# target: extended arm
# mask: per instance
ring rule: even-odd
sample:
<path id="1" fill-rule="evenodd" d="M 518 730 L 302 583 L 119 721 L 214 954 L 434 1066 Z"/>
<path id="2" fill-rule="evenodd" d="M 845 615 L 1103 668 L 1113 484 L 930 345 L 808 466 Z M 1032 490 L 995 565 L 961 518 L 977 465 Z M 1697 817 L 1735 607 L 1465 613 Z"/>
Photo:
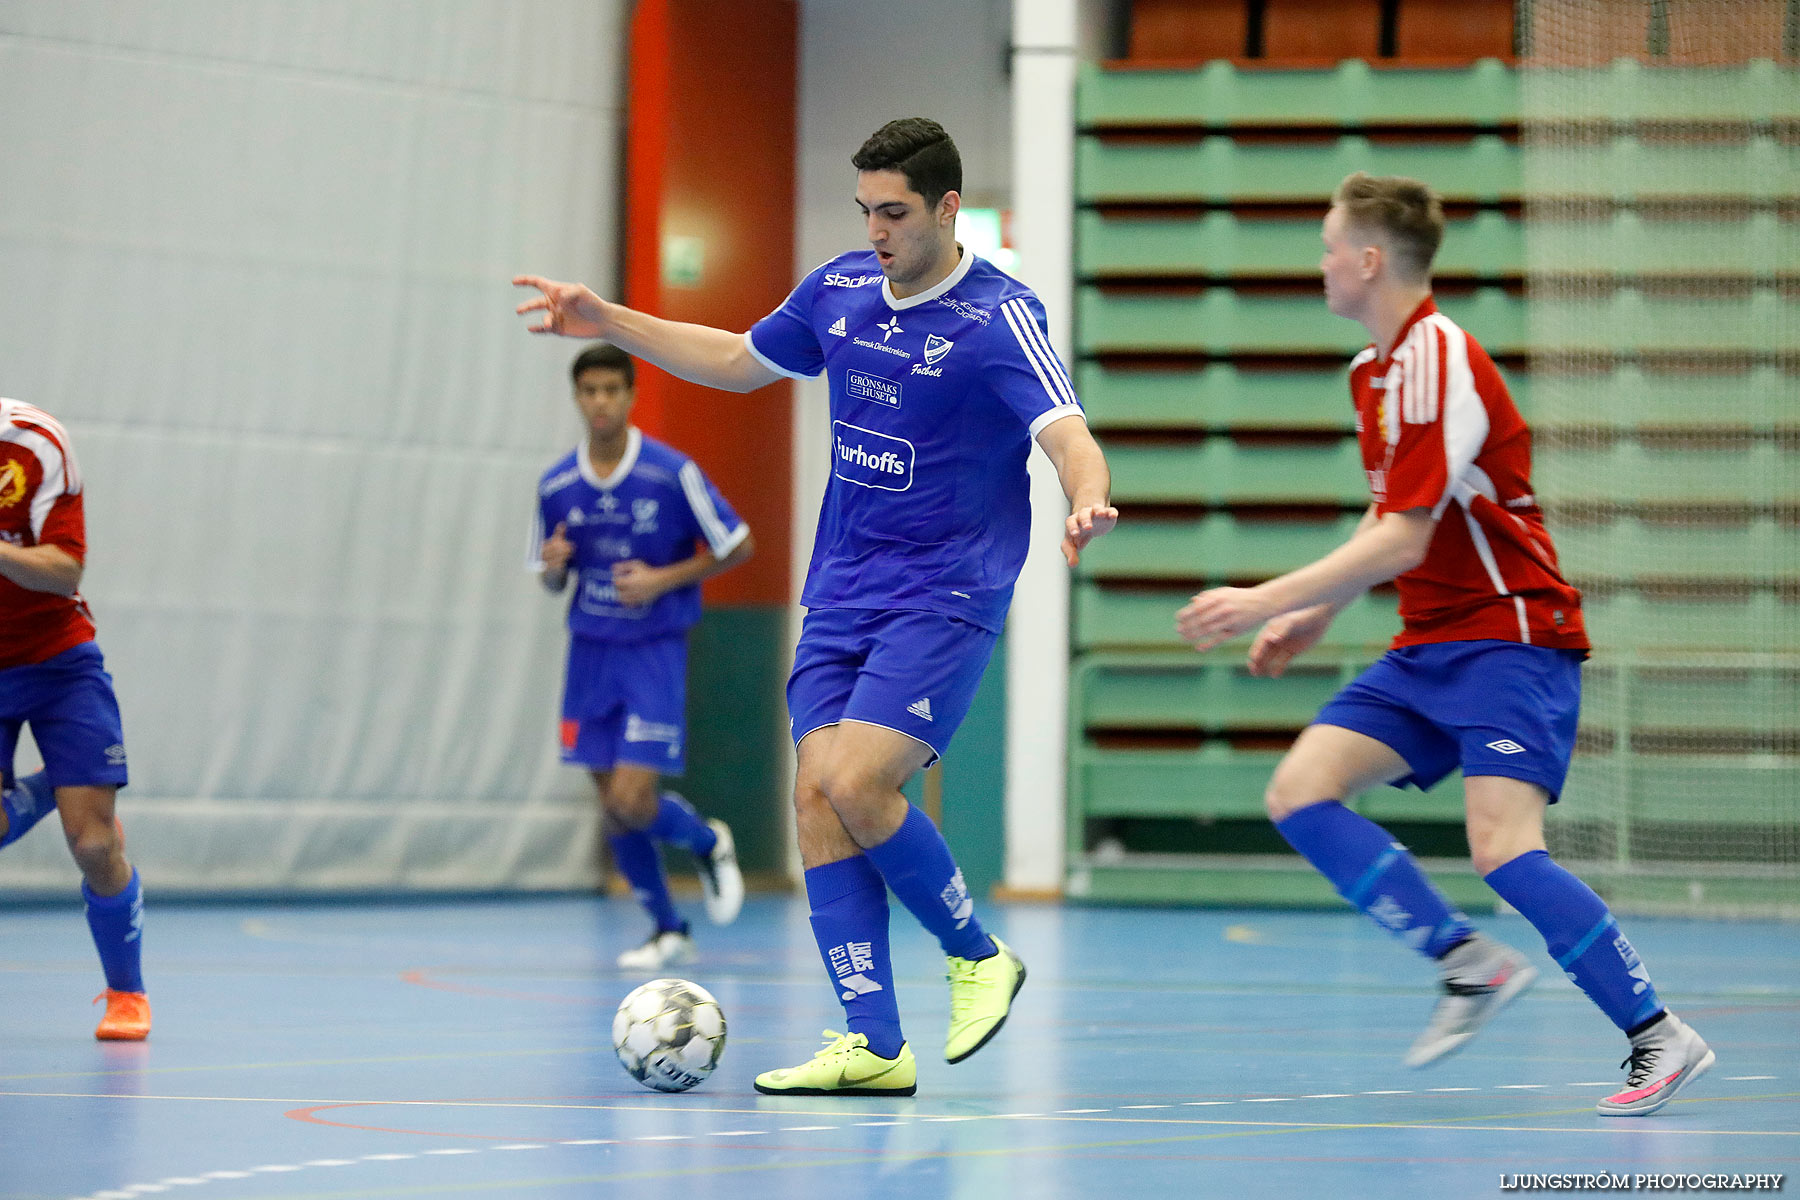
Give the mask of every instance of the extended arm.
<path id="1" fill-rule="evenodd" d="M 530 327 L 531 332 L 602 339 L 685 380 L 726 391 L 749 392 L 782 378 L 755 359 L 740 335 L 712 327 L 657 318 L 605 300 L 584 285 L 523 274 L 513 279 L 514 285 L 534 287 L 542 294 L 517 306 L 517 313 L 543 312 L 541 323 Z"/>
<path id="2" fill-rule="evenodd" d="M 26 590 L 71 596 L 77 592 L 83 572 L 83 564 L 58 546 L 49 544 L 23 548 L 0 540 L 0 575 Z"/>
<path id="3" fill-rule="evenodd" d="M 1103 535 L 1116 526 L 1118 511 L 1109 504 L 1110 474 L 1103 453 L 1083 420 L 1073 415 L 1052 422 L 1039 432 L 1038 441 L 1055 467 L 1071 512 L 1066 521 L 1062 552 L 1071 568 L 1078 563 L 1079 551 L 1095 538 Z"/>
<path id="4" fill-rule="evenodd" d="M 1215 588 L 1197 596 L 1177 614 L 1177 632 L 1202 651 L 1244 633 L 1259 623 L 1285 614 L 1320 609 L 1335 613 L 1371 587 L 1409 571 L 1423 561 L 1437 523 L 1428 510 L 1421 508 L 1375 517 L 1371 508 L 1351 539 L 1321 559 L 1252 588 Z M 1326 613 L 1312 612 L 1309 616 L 1330 620 Z"/>

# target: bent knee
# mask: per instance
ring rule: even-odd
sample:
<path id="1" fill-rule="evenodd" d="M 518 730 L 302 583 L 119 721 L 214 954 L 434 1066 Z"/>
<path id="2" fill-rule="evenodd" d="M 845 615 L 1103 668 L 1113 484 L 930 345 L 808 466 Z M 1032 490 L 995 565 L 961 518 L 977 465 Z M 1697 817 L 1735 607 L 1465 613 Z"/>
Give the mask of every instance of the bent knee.
<path id="1" fill-rule="evenodd" d="M 1279 822 L 1301 809 L 1329 800 L 1342 800 L 1342 789 L 1338 782 L 1305 767 L 1289 756 L 1278 766 L 1265 790 L 1264 799 L 1265 809 L 1272 822 Z"/>
<path id="2" fill-rule="evenodd" d="M 123 861 L 123 844 L 113 823 L 90 822 L 83 828 L 68 835 L 69 850 L 83 875 L 89 878 L 103 877 L 113 874 Z"/>

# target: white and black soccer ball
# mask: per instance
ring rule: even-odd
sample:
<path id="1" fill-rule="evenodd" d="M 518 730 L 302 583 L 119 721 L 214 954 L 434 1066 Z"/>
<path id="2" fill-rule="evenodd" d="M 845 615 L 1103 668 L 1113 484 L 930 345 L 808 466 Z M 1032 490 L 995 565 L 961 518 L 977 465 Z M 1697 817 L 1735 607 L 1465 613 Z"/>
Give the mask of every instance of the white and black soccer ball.
<path id="1" fill-rule="evenodd" d="M 699 985 L 683 979 L 663 978 L 643 984 L 624 998 L 613 1020 L 613 1039 L 617 1055 L 627 1074 L 651 1089 L 668 1092 L 686 1091 L 702 1082 L 716 1069 L 726 1042 L 726 1020 L 715 998 Z"/>

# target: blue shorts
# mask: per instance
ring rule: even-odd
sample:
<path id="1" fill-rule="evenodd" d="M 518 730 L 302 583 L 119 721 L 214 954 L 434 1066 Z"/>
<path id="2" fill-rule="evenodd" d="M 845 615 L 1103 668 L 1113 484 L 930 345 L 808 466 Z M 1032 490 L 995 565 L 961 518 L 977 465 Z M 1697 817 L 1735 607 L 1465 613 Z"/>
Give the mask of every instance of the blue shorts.
<path id="1" fill-rule="evenodd" d="M 52 787 L 85 786 L 125 786 L 128 778 L 121 718 L 110 674 L 105 670 L 102 653 L 96 643 L 87 641 L 42 662 L 0 670 L 0 780 L 10 785 L 13 781 L 13 760 L 21 727 L 28 723 L 41 755 Z"/>
<path id="2" fill-rule="evenodd" d="M 687 650 L 685 634 L 638 643 L 613 643 L 577 636 L 570 638 L 561 723 L 562 762 L 595 770 L 610 770 L 621 761 L 669 775 L 684 773 L 686 664 Z"/>
<path id="3" fill-rule="evenodd" d="M 1583 653 L 1495 640 L 1480 640 L 1420 645 L 1391 650 L 1323 707 L 1314 722 L 1354 730 L 1384 743 L 1405 759 L 1412 773 L 1392 786 L 1430 788 L 1459 766 L 1466 776 L 1494 775 L 1523 780 L 1543 787 L 1555 803 L 1567 777 L 1577 735 Z"/>
<path id="4" fill-rule="evenodd" d="M 809 611 L 804 621 L 787 690 L 791 732 L 796 745 L 814 730 L 848 719 L 899 731 L 929 746 L 933 761 L 942 755 L 971 706 L 999 635 L 958 619 L 927 611 L 828 608 Z"/>

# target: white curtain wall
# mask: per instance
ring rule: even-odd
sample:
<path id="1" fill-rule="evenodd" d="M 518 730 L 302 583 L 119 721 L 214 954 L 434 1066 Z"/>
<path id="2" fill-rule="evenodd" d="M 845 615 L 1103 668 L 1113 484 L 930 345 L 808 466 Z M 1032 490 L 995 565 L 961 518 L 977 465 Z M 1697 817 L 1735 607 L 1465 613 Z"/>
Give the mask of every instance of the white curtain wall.
<path id="1" fill-rule="evenodd" d="M 530 338 L 511 314 L 513 272 L 563 273 L 609 287 L 615 277 L 624 8 L 618 0 L 314 0 L 22 0 L 0 3 L 0 392 L 47 408 L 68 425 L 87 483 L 89 597 L 123 709 L 133 783 L 120 800 L 131 852 L 153 890 L 266 891 L 570 887 L 594 881 L 595 820 L 584 779 L 556 765 L 554 738 L 562 643 L 560 612 L 519 566 L 536 476 L 578 435 L 564 372 L 576 344 Z M 0 891 L 65 890 L 77 878 L 59 836 L 48 826 L 0 854 Z"/>

